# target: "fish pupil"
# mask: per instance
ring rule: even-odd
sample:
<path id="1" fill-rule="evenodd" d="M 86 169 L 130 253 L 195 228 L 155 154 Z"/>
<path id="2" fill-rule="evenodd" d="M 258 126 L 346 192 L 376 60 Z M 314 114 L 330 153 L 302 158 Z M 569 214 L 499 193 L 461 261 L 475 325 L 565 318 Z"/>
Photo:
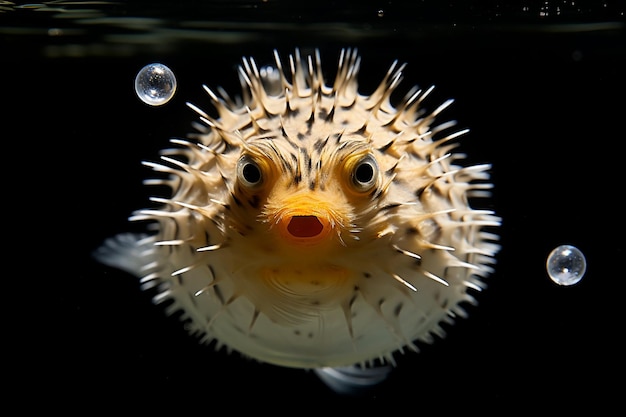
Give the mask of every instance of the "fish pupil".
<path id="1" fill-rule="evenodd" d="M 360 183 L 365 184 L 369 183 L 373 179 L 374 175 L 374 169 L 370 163 L 365 162 L 360 164 L 357 168 L 355 172 L 355 180 Z"/>
<path id="2" fill-rule="evenodd" d="M 261 172 L 258 166 L 252 163 L 248 163 L 243 166 L 242 173 L 243 177 L 248 183 L 252 184 L 256 184 L 261 181 Z"/>

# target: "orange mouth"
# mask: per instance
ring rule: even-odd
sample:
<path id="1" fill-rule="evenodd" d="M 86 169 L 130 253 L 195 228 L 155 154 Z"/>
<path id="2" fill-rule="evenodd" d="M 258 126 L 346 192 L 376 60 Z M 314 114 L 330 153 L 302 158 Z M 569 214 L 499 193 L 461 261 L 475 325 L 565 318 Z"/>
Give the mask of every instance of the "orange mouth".
<path id="1" fill-rule="evenodd" d="M 306 215 L 292 216 L 287 226 L 287 231 L 293 236 L 297 238 L 312 238 L 322 233 L 324 226 L 316 216 Z"/>
<path id="2" fill-rule="evenodd" d="M 308 192 L 297 192 L 287 196 L 279 195 L 270 197 L 264 214 L 269 227 L 274 229 L 287 246 L 304 246 L 319 245 L 324 246 L 332 241 L 333 231 L 337 232 L 336 228 L 343 224 L 342 218 L 338 217 L 336 203 L 331 203 L 332 197 Z"/>
<path id="3" fill-rule="evenodd" d="M 293 242 L 303 244 L 311 244 L 318 243 L 326 237 L 332 228 L 330 223 L 327 219 L 313 215 L 304 215 L 298 214 L 292 215 L 284 216 L 279 223 L 280 229 L 284 237 Z"/>

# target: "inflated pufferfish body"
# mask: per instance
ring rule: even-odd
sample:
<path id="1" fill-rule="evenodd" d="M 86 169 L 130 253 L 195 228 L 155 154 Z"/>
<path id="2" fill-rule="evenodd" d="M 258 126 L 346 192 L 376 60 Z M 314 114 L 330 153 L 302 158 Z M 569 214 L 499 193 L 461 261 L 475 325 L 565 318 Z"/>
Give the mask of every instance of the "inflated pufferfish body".
<path id="1" fill-rule="evenodd" d="M 313 368 L 371 364 L 377 359 L 393 361 L 393 351 L 416 348 L 415 341 L 429 342 L 444 334 L 441 324 L 465 315 L 461 303 L 475 301 L 467 289 L 482 290 L 484 278 L 492 272 L 498 237 L 485 229 L 501 223 L 491 211 L 471 209 L 467 198 L 489 195 L 488 165 L 461 167 L 454 162 L 463 156 L 452 152 L 456 138 L 467 131 L 447 132 L 454 122 L 433 125 L 436 116 L 453 101 L 449 100 L 430 114 L 422 109 L 422 102 L 430 91 L 411 90 L 396 108 L 389 98 L 400 82 L 404 66 L 393 64 L 377 89 L 370 96 L 359 93 L 356 82 L 361 60 L 354 49 L 341 52 L 337 74 L 331 85 L 325 82 L 318 53 L 303 60 L 297 49 L 285 68 L 275 52 L 275 66 L 258 68 L 253 59 L 244 59 L 240 70 L 244 99 L 232 100 L 224 91 L 217 94 L 205 87 L 218 113 L 217 119 L 190 104 L 200 116 L 199 133 L 184 139 L 172 139 L 177 148 L 164 150 L 161 163 L 145 163 L 168 178 L 148 182 L 168 185 L 173 190 L 170 198 L 152 198 L 161 207 L 138 211 L 130 219 L 154 221 L 157 232 L 143 236 L 124 235 L 109 239 L 96 255 L 102 262 L 137 274 L 145 287 L 159 286 L 155 301 L 172 300 L 167 312 L 181 311 L 190 331 L 218 347 L 225 346 L 258 360 L 289 367 Z"/>

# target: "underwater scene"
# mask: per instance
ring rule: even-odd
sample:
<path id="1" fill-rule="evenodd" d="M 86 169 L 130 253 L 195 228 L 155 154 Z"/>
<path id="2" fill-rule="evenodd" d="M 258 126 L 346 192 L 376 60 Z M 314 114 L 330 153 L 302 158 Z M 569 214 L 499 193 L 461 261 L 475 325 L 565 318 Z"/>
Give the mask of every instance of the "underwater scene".
<path id="1" fill-rule="evenodd" d="M 9 223 L 17 223 L 18 241 L 12 251 L 22 271 L 6 278 L 21 288 L 8 294 L 15 318 L 7 315 L 16 356 L 25 363 L 12 388 L 45 399 L 48 409 L 81 410 L 77 397 L 96 407 L 140 406 L 147 410 L 169 406 L 215 412 L 222 406 L 292 414 L 297 409 L 332 412 L 331 404 L 345 404 L 346 410 L 394 412 L 406 403 L 411 410 L 499 411 L 550 406 L 564 410 L 590 405 L 600 414 L 618 403 L 624 366 L 623 320 L 625 232 L 622 198 L 626 182 L 623 153 L 626 82 L 626 8 L 622 1 L 345 1 L 226 0 L 165 2 L 88 1 L 0 2 L 0 60 L 3 79 L 2 136 L 6 147 Z M 36 349 L 24 357 L 24 345 Z"/>

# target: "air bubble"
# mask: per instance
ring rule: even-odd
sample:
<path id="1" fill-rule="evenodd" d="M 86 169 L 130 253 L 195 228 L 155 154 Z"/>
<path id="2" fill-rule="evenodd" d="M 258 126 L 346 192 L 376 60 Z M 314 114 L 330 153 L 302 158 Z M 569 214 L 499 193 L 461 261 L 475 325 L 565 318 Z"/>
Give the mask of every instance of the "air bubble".
<path id="1" fill-rule="evenodd" d="M 546 266 L 549 277 L 556 283 L 560 285 L 567 286 L 573 285 L 579 282 L 583 277 L 586 271 L 586 260 L 582 252 L 576 247 L 569 245 L 561 245 L 552 250 L 547 259 Z"/>
<path id="2" fill-rule="evenodd" d="M 135 79 L 135 91 L 138 97 L 145 103 L 152 106 L 160 106 L 165 104 L 171 100 L 175 93 L 177 85 L 176 77 L 170 68 L 160 63 L 152 63 L 142 68 L 138 73 Z"/>

